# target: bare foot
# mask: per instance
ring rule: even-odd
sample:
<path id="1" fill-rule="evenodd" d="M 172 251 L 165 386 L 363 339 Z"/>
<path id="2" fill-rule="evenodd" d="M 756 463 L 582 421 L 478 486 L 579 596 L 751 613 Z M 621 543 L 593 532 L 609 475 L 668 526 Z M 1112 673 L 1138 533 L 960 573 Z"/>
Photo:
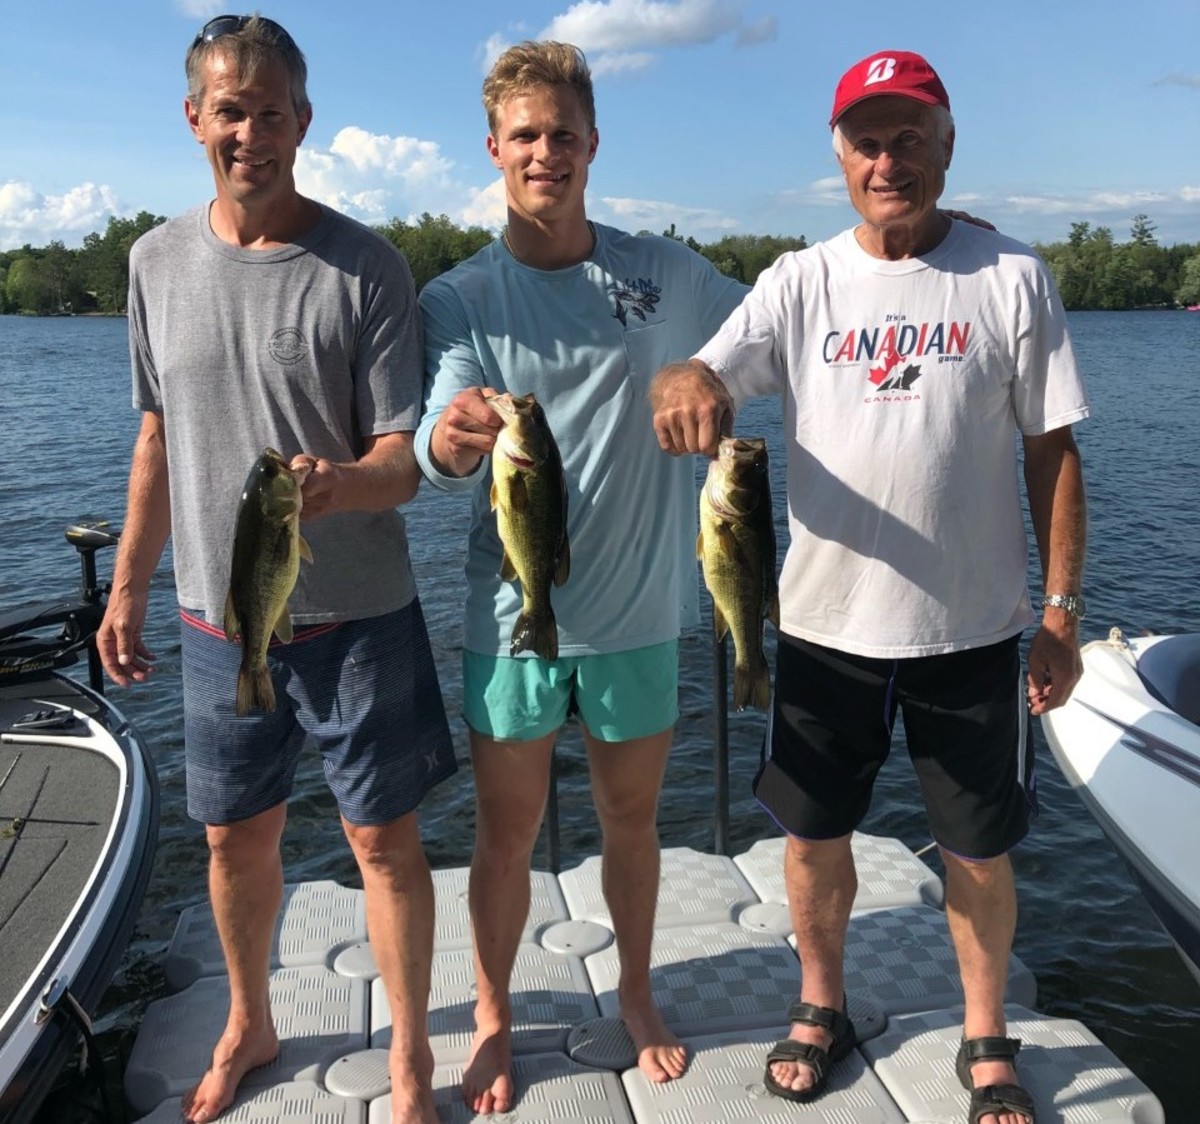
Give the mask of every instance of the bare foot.
<path id="1" fill-rule="evenodd" d="M 471 1053 L 463 1077 L 462 1089 L 464 1102 L 478 1115 L 508 1112 L 512 1107 L 514 1096 L 514 1083 L 512 1075 L 511 1032 L 509 1025 L 477 1029 L 473 1039 Z"/>
<path id="2" fill-rule="evenodd" d="M 686 1047 L 666 1026 L 658 1009 L 650 1002 L 639 1004 L 624 1004 L 621 1009 L 621 1017 L 636 1049 L 639 1068 L 647 1079 L 655 1083 L 663 1083 L 680 1077 L 686 1071 L 688 1058 Z"/>
<path id="3" fill-rule="evenodd" d="M 181 1118 L 191 1124 L 204 1124 L 217 1118 L 234 1100 L 238 1086 L 246 1073 L 275 1059 L 279 1051 L 279 1043 L 273 1025 L 268 1023 L 260 1029 L 252 1031 L 227 1028 L 214 1048 L 210 1065 L 198 1085 L 183 1096 L 181 1103 Z"/>
<path id="4" fill-rule="evenodd" d="M 432 1089 L 434 1062 L 433 1053 L 426 1042 L 420 1049 L 419 1056 L 415 1059 L 407 1055 L 394 1053 L 389 1055 L 389 1072 L 391 1087 L 391 1124 L 439 1124 Z"/>
<path id="5" fill-rule="evenodd" d="M 797 1092 L 803 1092 L 812 1088 L 816 1081 L 816 1071 L 809 1065 L 799 1062 L 775 1062 L 769 1067 L 773 1080 L 782 1087 Z M 792 1025 L 788 1037 L 793 1040 L 818 1046 L 827 1051 L 832 1047 L 833 1037 L 832 1032 L 818 1026 L 797 1023 Z"/>

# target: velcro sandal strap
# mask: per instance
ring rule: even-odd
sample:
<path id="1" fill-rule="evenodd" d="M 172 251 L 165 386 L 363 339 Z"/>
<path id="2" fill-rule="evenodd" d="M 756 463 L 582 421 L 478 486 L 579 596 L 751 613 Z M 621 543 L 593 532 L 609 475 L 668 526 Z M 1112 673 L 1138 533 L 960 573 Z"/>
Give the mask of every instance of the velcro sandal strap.
<path id="1" fill-rule="evenodd" d="M 841 1033 L 840 1028 L 844 1026 L 847 1020 L 843 1012 L 797 1000 L 788 1010 L 788 1022 L 819 1027 L 827 1030 L 836 1037 L 840 1037 Z"/>

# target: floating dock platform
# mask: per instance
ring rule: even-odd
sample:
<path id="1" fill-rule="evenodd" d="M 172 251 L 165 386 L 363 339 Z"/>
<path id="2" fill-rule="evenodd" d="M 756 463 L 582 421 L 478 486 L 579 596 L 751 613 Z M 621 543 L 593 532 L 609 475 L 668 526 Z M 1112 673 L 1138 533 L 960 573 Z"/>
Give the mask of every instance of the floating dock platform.
<path id="1" fill-rule="evenodd" d="M 516 1103 L 510 1112 L 476 1116 L 462 1103 L 459 1087 L 473 1032 L 474 998 L 466 867 L 435 871 L 436 927 L 429 1023 L 439 1117 L 447 1124 L 486 1120 L 495 1124 L 749 1124 L 963 1124 L 969 1099 L 953 1073 L 961 1030 L 962 994 L 943 904 L 943 884 L 932 870 L 896 840 L 856 833 L 852 841 L 859 881 L 846 947 L 846 987 L 860 1045 L 833 1068 L 827 1091 L 813 1103 L 797 1104 L 771 1096 L 762 1084 L 765 1054 L 788 1030 L 786 1011 L 800 988 L 783 880 L 783 838 L 765 839 L 733 859 L 681 848 L 663 850 L 651 982 L 665 1021 L 690 1049 L 689 1069 L 681 1079 L 655 1086 L 642 1076 L 617 1011 L 617 959 L 596 857 L 558 875 L 534 871 L 530 914 L 512 978 Z M 387 1062 L 390 1016 L 367 940 L 363 892 L 323 880 L 287 886 L 274 941 L 270 995 L 282 1048 L 276 1061 L 247 1075 L 235 1104 L 219 1119 L 230 1124 L 391 1124 Z M 173 994 L 148 1005 L 125 1072 L 125 1098 L 143 1124 L 176 1124 L 181 1095 L 200 1079 L 227 1015 L 228 984 L 211 910 L 207 905 L 184 910 L 164 963 Z M 1023 1040 L 1018 1073 L 1037 1104 L 1038 1124 L 1166 1124 L 1159 1100 L 1081 1023 L 1036 1012 L 1036 980 L 1014 956 L 1006 993 L 1009 1034 Z"/>

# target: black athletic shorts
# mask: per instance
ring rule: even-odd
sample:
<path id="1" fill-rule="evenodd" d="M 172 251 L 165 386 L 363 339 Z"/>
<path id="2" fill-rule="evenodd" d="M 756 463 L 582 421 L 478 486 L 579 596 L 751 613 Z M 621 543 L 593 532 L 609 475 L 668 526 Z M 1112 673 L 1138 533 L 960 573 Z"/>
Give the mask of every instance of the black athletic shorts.
<path id="1" fill-rule="evenodd" d="M 753 784 L 756 798 L 787 833 L 809 839 L 836 839 L 855 830 L 868 812 L 874 780 L 889 752 L 896 712 L 902 712 L 908 748 L 923 794 L 932 837 L 944 848 L 962 857 L 982 860 L 1004 854 L 1023 838 L 1036 811 L 1034 757 L 1020 663 L 1019 636 L 982 648 L 926 657 L 882 659 L 852 655 L 779 634 L 774 704 L 767 736 L 768 753 Z"/>

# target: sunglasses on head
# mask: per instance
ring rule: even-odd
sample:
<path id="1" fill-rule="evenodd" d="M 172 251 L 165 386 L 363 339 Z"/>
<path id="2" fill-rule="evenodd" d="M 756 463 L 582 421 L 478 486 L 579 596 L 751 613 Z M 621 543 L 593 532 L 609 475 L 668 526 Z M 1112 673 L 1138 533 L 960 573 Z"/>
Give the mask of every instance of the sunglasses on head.
<path id="1" fill-rule="evenodd" d="M 225 35 L 234 34 L 240 31 L 255 17 L 251 16 L 223 15 L 214 18 L 205 24 L 194 40 L 194 45 L 209 42 Z M 280 24 L 268 18 L 259 16 L 259 23 L 269 31 L 281 45 L 295 46 L 289 34 Z"/>

